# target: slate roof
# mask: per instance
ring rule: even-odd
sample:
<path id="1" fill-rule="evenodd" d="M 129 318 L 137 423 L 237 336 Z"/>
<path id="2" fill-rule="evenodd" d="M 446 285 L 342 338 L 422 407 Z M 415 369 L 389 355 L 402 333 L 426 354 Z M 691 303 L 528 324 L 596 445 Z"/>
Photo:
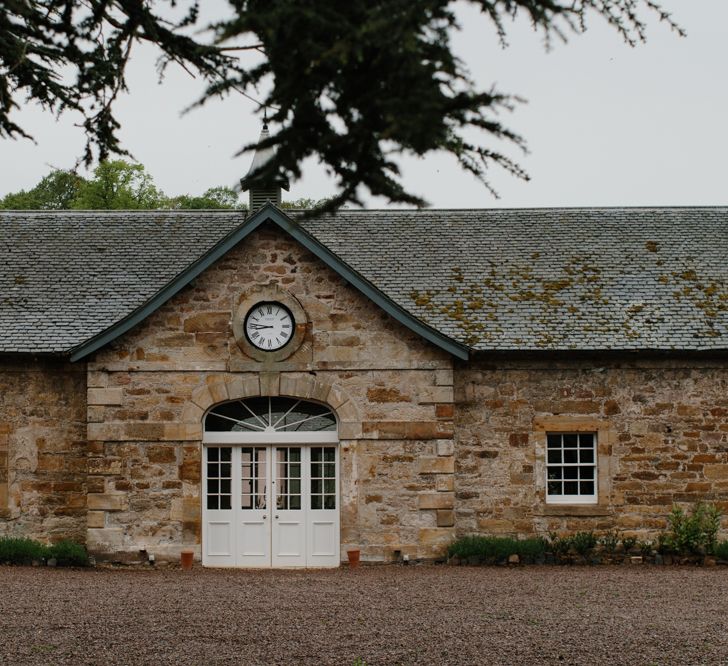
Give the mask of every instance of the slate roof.
<path id="1" fill-rule="evenodd" d="M 310 234 L 397 304 L 444 335 L 478 350 L 728 350 L 728 208 L 607 208 L 603 209 L 533 209 L 341 211 L 338 215 L 309 220 L 292 214 Z M 5 261 L 0 266 L 0 352 L 66 352 L 126 317 L 246 221 L 242 212 L 110 212 L 0 213 L 0 237 Z"/>

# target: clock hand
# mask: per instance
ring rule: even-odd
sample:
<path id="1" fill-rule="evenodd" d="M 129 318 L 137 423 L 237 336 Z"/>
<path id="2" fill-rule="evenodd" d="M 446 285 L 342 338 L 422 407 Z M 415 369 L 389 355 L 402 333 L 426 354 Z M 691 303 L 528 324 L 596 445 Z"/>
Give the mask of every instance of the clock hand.
<path id="1" fill-rule="evenodd" d="M 257 329 L 274 328 L 274 326 L 272 325 L 249 324 L 249 327 L 252 328 Z"/>

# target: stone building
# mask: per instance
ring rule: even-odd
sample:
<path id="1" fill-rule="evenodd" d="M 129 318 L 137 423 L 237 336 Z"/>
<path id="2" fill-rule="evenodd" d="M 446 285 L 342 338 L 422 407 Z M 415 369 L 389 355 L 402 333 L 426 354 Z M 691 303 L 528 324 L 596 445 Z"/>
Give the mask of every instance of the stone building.
<path id="1" fill-rule="evenodd" d="M 359 547 L 366 561 L 438 557 L 457 534 L 529 535 L 557 531 L 621 529 L 648 538 L 663 526 L 672 504 L 707 499 L 728 510 L 728 208 L 354 211 L 318 218 L 283 211 L 269 203 L 254 212 L 1 212 L 3 259 L 0 275 L 0 535 L 24 535 L 45 541 L 72 538 L 110 559 L 171 558 L 189 547 L 209 566 L 336 566 L 348 547 Z"/>

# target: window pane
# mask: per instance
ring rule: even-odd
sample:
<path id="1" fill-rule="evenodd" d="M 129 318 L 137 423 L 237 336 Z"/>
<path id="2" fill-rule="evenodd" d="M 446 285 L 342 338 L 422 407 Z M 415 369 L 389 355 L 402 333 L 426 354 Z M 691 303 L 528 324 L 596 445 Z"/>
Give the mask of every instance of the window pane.
<path id="1" fill-rule="evenodd" d="M 553 468 L 548 468 L 548 479 L 553 480 L 562 479 L 562 467 L 555 467 Z"/>
<path id="2" fill-rule="evenodd" d="M 588 434 L 583 434 L 579 435 L 580 447 L 586 447 L 593 448 L 594 444 L 594 436 L 592 432 Z"/>
<path id="3" fill-rule="evenodd" d="M 564 463 L 569 463 L 573 464 L 578 462 L 578 450 L 574 449 L 564 449 L 563 453 L 564 455 Z"/>
<path id="4" fill-rule="evenodd" d="M 547 437 L 548 448 L 561 448 L 561 435 L 555 434 L 549 434 Z"/>
<path id="5" fill-rule="evenodd" d="M 335 448 L 333 447 L 326 447 L 324 450 L 324 460 L 328 462 L 334 462 L 335 460 Z"/>
<path id="6" fill-rule="evenodd" d="M 215 448 L 208 448 L 208 461 L 215 461 L 219 460 L 219 449 Z"/>
<path id="7" fill-rule="evenodd" d="M 311 482 L 311 492 L 314 494 L 322 493 L 322 480 L 320 479 L 312 479 Z"/>
<path id="8" fill-rule="evenodd" d="M 220 466 L 220 476 L 229 478 L 231 475 L 231 464 L 229 463 L 221 463 Z"/>
<path id="9" fill-rule="evenodd" d="M 593 480 L 594 476 L 594 467 L 580 467 L 580 478 L 584 480 Z"/>
<path id="10" fill-rule="evenodd" d="M 290 461 L 293 462 L 300 462 L 301 460 L 301 449 L 299 448 L 292 448 L 288 450 L 290 451 Z"/>
<path id="11" fill-rule="evenodd" d="M 327 495 L 324 499 L 324 508 L 327 509 L 332 510 L 336 508 L 335 500 L 335 496 L 331 495 Z"/>
<path id="12" fill-rule="evenodd" d="M 291 479 L 289 483 L 290 484 L 289 488 L 289 492 L 293 494 L 299 494 L 301 491 L 301 483 L 300 479 Z"/>
<path id="13" fill-rule="evenodd" d="M 562 495 L 561 488 L 561 482 L 548 481 L 548 495 Z"/>
<path id="14" fill-rule="evenodd" d="M 594 463 L 594 451 L 591 449 L 580 449 L 580 462 L 585 463 Z"/>
<path id="15" fill-rule="evenodd" d="M 217 510 L 218 508 L 218 497 L 215 495 L 208 495 L 207 500 L 207 509 Z"/>
<path id="16" fill-rule="evenodd" d="M 289 472 L 289 476 L 292 477 L 300 478 L 301 474 L 301 467 L 300 463 L 294 463 L 290 465 Z"/>
<path id="17" fill-rule="evenodd" d="M 228 494 L 231 492 L 231 483 L 230 479 L 220 480 L 220 489 L 221 493 Z"/>
<path id="18" fill-rule="evenodd" d="M 252 496 L 248 495 L 243 495 L 241 499 L 241 509 L 246 510 L 253 509 L 253 500 Z"/>
<path id="19" fill-rule="evenodd" d="M 564 481 L 564 495 L 578 495 L 578 482 L 574 481 Z"/>
<path id="20" fill-rule="evenodd" d="M 224 495 L 220 497 L 220 509 L 224 510 L 228 510 L 231 509 L 231 497 L 228 495 Z"/>
<path id="21" fill-rule="evenodd" d="M 328 478 L 333 478 L 335 475 L 335 463 L 325 463 L 324 466 L 324 476 Z"/>
<path id="22" fill-rule="evenodd" d="M 208 493 L 213 494 L 217 494 L 219 491 L 219 484 L 218 480 L 215 480 L 211 479 L 209 480 L 208 481 Z"/>
<path id="23" fill-rule="evenodd" d="M 586 495 L 590 495 L 594 494 L 594 481 L 582 481 L 580 484 L 581 494 Z"/>
<path id="24" fill-rule="evenodd" d="M 320 462 L 322 459 L 322 452 L 323 452 L 322 448 L 318 447 L 311 449 L 311 461 L 314 462 Z"/>
<path id="25" fill-rule="evenodd" d="M 320 463 L 312 463 L 311 468 L 311 476 L 316 478 L 320 478 L 322 475 L 322 469 L 323 465 Z"/>
<path id="26" fill-rule="evenodd" d="M 564 479 L 577 479 L 579 478 L 578 474 L 579 468 L 577 467 L 564 467 L 563 470 L 564 475 Z"/>
<path id="27" fill-rule="evenodd" d="M 231 453 L 232 449 L 229 447 L 225 447 L 220 449 L 220 459 L 223 461 L 227 461 L 227 462 L 231 461 Z"/>
<path id="28" fill-rule="evenodd" d="M 563 434 L 564 447 L 576 447 L 578 442 L 578 436 L 575 434 Z"/>
<path id="29" fill-rule="evenodd" d="M 311 500 L 311 508 L 317 510 L 322 508 L 322 496 L 320 495 L 312 495 Z"/>
<path id="30" fill-rule="evenodd" d="M 208 478 L 211 477 L 219 477 L 219 463 L 208 463 L 207 470 L 207 474 Z"/>
<path id="31" fill-rule="evenodd" d="M 290 496 L 290 509 L 293 510 L 300 510 L 301 508 L 301 496 L 299 495 L 294 495 Z"/>
<path id="32" fill-rule="evenodd" d="M 561 454 L 561 450 L 552 449 L 548 451 L 548 463 L 557 463 L 557 464 L 562 462 Z"/>

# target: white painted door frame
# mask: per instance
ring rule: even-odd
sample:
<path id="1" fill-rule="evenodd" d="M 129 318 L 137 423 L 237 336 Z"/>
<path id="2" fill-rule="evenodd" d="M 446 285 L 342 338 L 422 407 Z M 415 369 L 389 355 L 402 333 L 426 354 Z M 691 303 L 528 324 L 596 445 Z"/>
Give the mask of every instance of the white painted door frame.
<path id="1" fill-rule="evenodd" d="M 203 565 L 215 567 L 337 567 L 340 559 L 340 471 L 338 437 L 335 431 L 311 432 L 205 432 L 203 437 L 202 512 L 202 543 Z M 311 453 L 313 449 L 334 446 L 335 509 L 313 506 L 311 482 Z M 265 474 L 265 508 L 242 509 L 241 502 L 243 480 L 241 476 L 242 450 L 265 448 L 265 461 L 259 472 Z M 279 467 L 276 450 L 290 447 L 301 450 L 300 473 L 301 509 L 278 508 Z M 230 509 L 208 509 L 209 452 L 212 448 L 219 451 L 213 455 L 213 465 L 218 464 L 221 457 L 230 457 Z"/>

